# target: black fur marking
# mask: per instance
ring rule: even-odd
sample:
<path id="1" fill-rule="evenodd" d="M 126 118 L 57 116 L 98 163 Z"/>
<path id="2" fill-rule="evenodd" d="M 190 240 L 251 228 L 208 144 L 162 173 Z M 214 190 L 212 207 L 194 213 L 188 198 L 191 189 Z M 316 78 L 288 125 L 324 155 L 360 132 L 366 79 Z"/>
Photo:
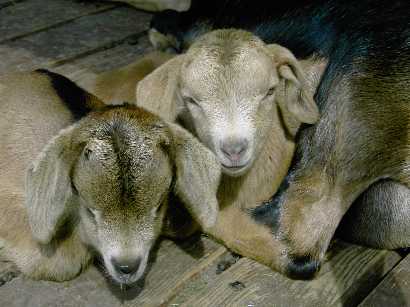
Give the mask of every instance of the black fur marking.
<path id="1" fill-rule="evenodd" d="M 278 205 L 278 198 L 273 197 L 272 199 L 255 208 L 250 210 L 250 214 L 253 219 L 258 223 L 262 224 L 271 228 L 272 232 L 274 233 L 278 230 L 280 214 L 280 209 Z"/>
<path id="2" fill-rule="evenodd" d="M 46 75 L 50 78 L 52 86 L 58 95 L 68 108 L 71 112 L 75 120 L 78 120 L 87 115 L 91 110 L 87 105 L 88 93 L 73 82 L 67 78 L 59 74 L 49 71 L 45 69 L 39 69 L 35 71 L 37 72 Z"/>
<path id="3" fill-rule="evenodd" d="M 277 1 L 247 0 L 237 0 L 207 1 L 193 0 L 190 9 L 186 12 L 180 13 L 170 10 L 155 14 L 151 22 L 151 26 L 164 34 L 171 34 L 181 41 L 181 46 L 194 32 L 202 33 L 197 28 L 207 26 L 211 29 L 232 28 L 239 28 L 253 32 L 268 43 L 276 42 L 292 50 L 298 58 L 305 57 L 317 53 L 328 57 L 334 49 L 335 43 L 343 36 L 347 36 L 352 43 L 359 38 L 369 38 L 370 34 L 379 32 L 387 27 L 394 27 L 398 25 L 408 23 L 408 13 L 409 5 L 408 1 L 363 0 L 352 2 L 340 0 L 299 0 Z"/>
<path id="4" fill-rule="evenodd" d="M 259 206 L 255 208 L 250 210 L 249 212 L 251 216 L 256 222 L 267 226 L 271 229 L 273 233 L 276 233 L 279 227 L 280 215 L 281 211 L 280 210 L 280 204 L 282 199 L 285 192 L 288 188 L 291 175 L 288 175 L 282 182 L 276 193 L 272 197 L 270 200 L 265 202 Z"/>
<path id="5" fill-rule="evenodd" d="M 121 188 L 123 203 L 126 204 L 130 202 L 133 198 L 133 181 L 132 162 L 131 158 L 127 153 L 127 148 L 129 147 L 130 133 L 131 132 L 123 122 L 119 121 L 114 121 L 109 127 L 107 131 L 110 135 L 114 151 L 117 156 L 120 170 L 120 175 L 119 177 L 122 182 Z"/>

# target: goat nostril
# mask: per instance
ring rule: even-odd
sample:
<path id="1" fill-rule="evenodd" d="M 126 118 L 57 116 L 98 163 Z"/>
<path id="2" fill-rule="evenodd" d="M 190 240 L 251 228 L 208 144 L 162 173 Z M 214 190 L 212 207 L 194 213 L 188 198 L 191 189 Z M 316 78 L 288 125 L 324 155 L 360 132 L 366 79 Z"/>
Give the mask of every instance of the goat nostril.
<path id="1" fill-rule="evenodd" d="M 132 274 L 136 272 L 140 266 L 141 262 L 141 258 L 139 258 L 131 260 L 121 260 L 114 258 L 113 257 L 111 261 L 116 271 L 122 274 Z"/>
<path id="2" fill-rule="evenodd" d="M 239 139 L 241 140 L 229 141 L 223 142 L 221 145 L 221 150 L 224 154 L 226 156 L 231 160 L 235 161 L 240 160 L 241 156 L 247 151 L 248 147 L 248 141 L 245 139 Z"/>
<path id="3" fill-rule="evenodd" d="M 230 153 L 226 147 L 222 145 L 221 147 L 221 151 L 228 157 L 230 156 Z"/>
<path id="4" fill-rule="evenodd" d="M 311 260 L 309 257 L 305 256 L 303 257 L 298 257 L 293 259 L 293 260 L 288 263 L 287 270 L 286 272 L 289 277 L 293 279 L 297 279 L 308 280 L 314 278 L 317 272 L 319 271 L 320 267 L 320 262 L 315 260 Z"/>

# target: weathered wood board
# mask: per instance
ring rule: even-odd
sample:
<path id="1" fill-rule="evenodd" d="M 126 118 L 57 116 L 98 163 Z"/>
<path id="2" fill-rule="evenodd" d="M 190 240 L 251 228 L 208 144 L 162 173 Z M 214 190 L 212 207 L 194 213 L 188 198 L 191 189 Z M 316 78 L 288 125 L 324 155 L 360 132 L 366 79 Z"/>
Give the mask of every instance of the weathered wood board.
<path id="1" fill-rule="evenodd" d="M 216 264 L 210 267 L 188 283 L 168 304 L 180 306 L 287 306 L 356 306 L 401 258 L 396 252 L 375 250 L 340 242 L 333 247 L 328 256 L 329 260 L 325 263 L 318 277 L 311 281 L 293 281 L 273 271 L 266 267 L 248 259 L 244 258 L 219 275 L 216 274 Z"/>
<path id="2" fill-rule="evenodd" d="M 107 10 L 116 7 L 112 4 L 98 3 L 92 2 L 86 4 L 72 1 L 60 0 L 56 0 L 45 3 L 44 0 L 30 0 L 9 6 L 0 10 L 0 43 L 9 40 L 15 40 L 19 38 L 57 26 L 83 16 Z M 41 12 L 41 18 L 38 18 L 39 12 Z"/>
<path id="3" fill-rule="evenodd" d="M 112 306 L 128 305 L 133 306 L 157 306 L 163 303 L 183 284 L 225 251 L 223 247 L 204 237 L 199 239 L 195 238 L 178 245 L 172 241 L 164 240 L 160 243 L 158 250 L 153 252 L 153 259 L 154 263 L 148 270 L 144 283 L 139 283 L 129 290 L 122 289 L 112 284 L 93 266 L 73 280 L 61 283 L 42 281 L 32 281 L 20 275 L 0 287 L 0 306 L 17 307 L 41 307 L 45 306 L 49 307 Z"/>
<path id="4" fill-rule="evenodd" d="M 112 47 L 121 42 L 136 35 L 141 35 L 141 32 L 148 27 L 150 15 L 145 13 L 130 9 L 130 8 L 121 7 L 115 10 L 112 10 L 89 16 L 79 18 L 67 24 L 25 37 L 16 41 L 0 44 L 0 71 L 7 71 L 28 70 L 40 67 L 52 67 L 67 62 L 72 59 L 92 53 L 101 50 Z"/>
<path id="5" fill-rule="evenodd" d="M 383 307 L 387 306 L 392 307 L 397 307 L 410 306 L 410 255 L 402 260 L 370 294 L 359 306 L 362 307 Z"/>
<path id="6" fill-rule="evenodd" d="M 76 81 L 81 85 L 81 81 L 85 79 L 116 68 L 127 65 L 137 60 L 143 55 L 153 50 L 149 42 L 147 36 L 143 36 L 138 39 L 127 40 L 112 48 L 104 50 L 82 57 L 75 59 L 64 64 L 52 68 L 53 71 L 64 75 Z"/>

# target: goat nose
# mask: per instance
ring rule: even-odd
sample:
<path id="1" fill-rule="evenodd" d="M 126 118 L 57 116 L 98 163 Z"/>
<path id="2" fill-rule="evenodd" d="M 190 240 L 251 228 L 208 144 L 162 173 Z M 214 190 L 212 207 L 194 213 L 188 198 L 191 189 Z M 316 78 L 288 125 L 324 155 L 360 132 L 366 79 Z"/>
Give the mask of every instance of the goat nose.
<path id="1" fill-rule="evenodd" d="M 221 150 L 227 158 L 228 158 L 232 161 L 238 161 L 245 153 L 248 148 L 248 141 L 244 138 L 240 138 L 242 139 L 238 139 L 223 141 L 221 145 Z"/>
<path id="2" fill-rule="evenodd" d="M 293 279 L 306 280 L 312 279 L 320 269 L 320 262 L 316 261 L 317 260 L 312 260 L 308 257 L 304 256 L 305 257 L 298 257 L 289 262 L 287 268 L 287 276 Z"/>
<path id="3" fill-rule="evenodd" d="M 131 274 L 135 273 L 138 269 L 140 265 L 141 261 L 141 258 L 133 259 L 126 259 L 128 260 L 122 259 L 112 258 L 111 261 L 116 271 L 122 274 Z"/>

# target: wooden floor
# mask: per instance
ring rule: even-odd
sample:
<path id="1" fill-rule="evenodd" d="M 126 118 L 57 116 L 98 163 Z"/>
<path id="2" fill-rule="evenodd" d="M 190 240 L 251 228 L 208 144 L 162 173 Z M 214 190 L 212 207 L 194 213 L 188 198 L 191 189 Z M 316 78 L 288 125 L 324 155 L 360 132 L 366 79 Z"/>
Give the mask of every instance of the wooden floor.
<path id="1" fill-rule="evenodd" d="M 250 306 L 374 306 L 410 306 L 410 256 L 405 257 L 394 251 L 382 251 L 336 242 L 329 252 L 328 259 L 318 278 L 312 281 L 292 281 L 248 259 L 233 256 L 222 246 L 205 237 L 200 237 L 178 244 L 165 240 L 159 244 L 144 283 L 126 291 L 110 284 L 96 268 L 92 267 L 72 281 L 63 283 L 43 282 L 34 282 L 13 271 L 13 266 L 8 263 L 0 263 L 0 306 L 74 306 Z M 0 0 L 0 73 L 18 70 L 28 70 L 41 67 L 47 68 L 78 80 L 130 63 L 151 49 L 145 34 L 151 15 L 123 5 L 98 2 L 63 0 Z"/>

